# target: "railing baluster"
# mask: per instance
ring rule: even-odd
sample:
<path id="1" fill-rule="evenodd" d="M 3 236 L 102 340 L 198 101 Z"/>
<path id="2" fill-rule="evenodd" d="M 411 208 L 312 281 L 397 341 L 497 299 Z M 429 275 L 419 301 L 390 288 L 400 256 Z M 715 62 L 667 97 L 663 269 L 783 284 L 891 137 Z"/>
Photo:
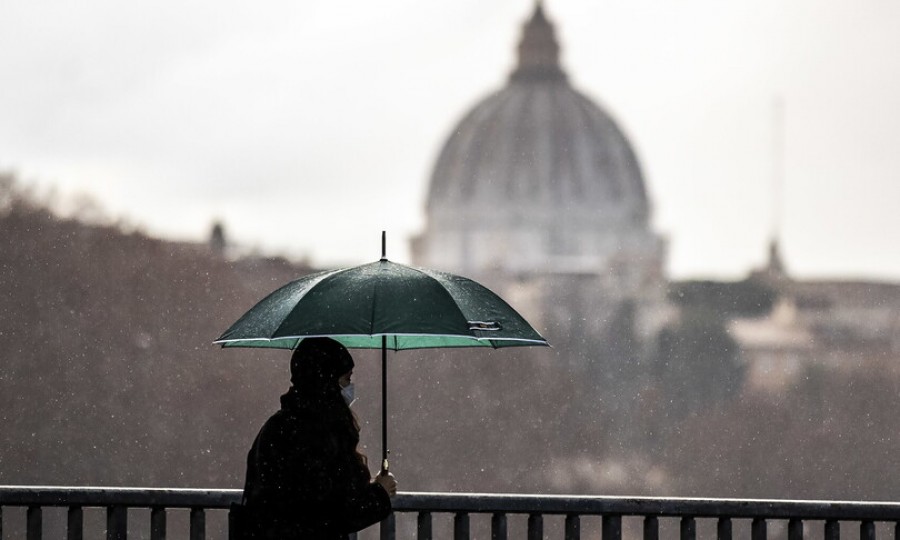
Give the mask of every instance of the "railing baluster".
<path id="1" fill-rule="evenodd" d="M 432 516 L 431 512 L 419 512 L 417 520 L 417 540 L 432 540 Z"/>
<path id="2" fill-rule="evenodd" d="M 657 516 L 648 515 L 644 517 L 643 526 L 643 540 L 659 540 L 659 524 Z"/>
<path id="3" fill-rule="evenodd" d="M 680 540 L 695 540 L 696 536 L 696 523 L 694 517 L 690 516 L 684 516 L 680 521 Z"/>
<path id="4" fill-rule="evenodd" d="M 621 516 L 617 515 L 603 515 L 602 520 L 602 540 L 621 540 Z"/>
<path id="5" fill-rule="evenodd" d="M 491 526 L 491 536 L 492 540 L 507 540 L 508 533 L 507 530 L 507 517 L 505 513 L 494 513 L 492 517 Z"/>
<path id="6" fill-rule="evenodd" d="M 167 533 L 167 520 L 166 509 L 163 507 L 153 507 L 151 510 L 151 540 L 165 540 Z"/>
<path id="7" fill-rule="evenodd" d="M 127 508 L 122 506 L 111 506 L 107 508 L 107 540 L 127 540 Z"/>
<path id="8" fill-rule="evenodd" d="M 469 514 L 465 512 L 456 512 L 454 519 L 454 540 L 470 540 L 470 525 Z"/>
<path id="9" fill-rule="evenodd" d="M 205 540 L 205 509 L 198 507 L 192 507 L 190 513 L 190 540 Z"/>
<path id="10" fill-rule="evenodd" d="M 718 519 L 717 524 L 717 540 L 732 540 L 732 532 L 733 532 L 731 519 L 727 517 L 723 517 Z"/>
<path id="11" fill-rule="evenodd" d="M 538 513 L 533 513 L 528 516 L 527 536 L 528 540 L 543 540 L 543 515 Z"/>
<path id="12" fill-rule="evenodd" d="M 867 520 L 861 522 L 860 527 L 860 540 L 876 540 L 876 533 L 874 523 L 875 522 Z"/>
<path id="13" fill-rule="evenodd" d="M 761 518 L 754 518 L 752 522 L 751 529 L 751 540 L 767 540 L 767 523 L 765 519 Z"/>
<path id="14" fill-rule="evenodd" d="M 26 514 L 27 518 L 27 540 L 41 540 L 42 536 L 42 508 L 39 506 L 29 506 Z"/>
<path id="15" fill-rule="evenodd" d="M 577 514 L 567 514 L 565 520 L 565 540 L 580 540 L 580 516 Z"/>
<path id="16" fill-rule="evenodd" d="M 824 540 L 840 540 L 840 523 L 835 520 L 828 520 L 825 522 L 824 533 Z"/>
<path id="17" fill-rule="evenodd" d="M 67 514 L 67 540 L 83 540 L 83 509 L 79 506 L 69 506 Z"/>
<path id="18" fill-rule="evenodd" d="M 804 525 L 802 519 L 793 518 L 789 520 L 788 527 L 788 540 L 803 540 L 803 533 Z"/>
<path id="19" fill-rule="evenodd" d="M 380 522 L 380 540 L 395 540 L 396 532 L 396 525 L 395 514 L 391 513 L 389 516 Z"/>

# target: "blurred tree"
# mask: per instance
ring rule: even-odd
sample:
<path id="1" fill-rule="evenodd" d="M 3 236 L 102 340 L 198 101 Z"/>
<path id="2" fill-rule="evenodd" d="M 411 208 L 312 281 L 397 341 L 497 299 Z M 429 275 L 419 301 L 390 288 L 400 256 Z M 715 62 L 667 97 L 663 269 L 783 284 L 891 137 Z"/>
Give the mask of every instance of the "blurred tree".
<path id="1" fill-rule="evenodd" d="M 900 463 L 900 403 L 896 398 L 900 385 L 900 379 L 894 366 L 873 359 L 867 368 L 847 372 L 819 367 L 812 367 L 786 395 L 751 394 L 722 407 L 687 419 L 669 438 L 665 459 L 668 470 L 679 471 L 681 491 L 687 495 L 734 497 L 887 500 L 900 498 L 900 488 L 891 480 Z"/>
<path id="2" fill-rule="evenodd" d="M 665 416 L 667 425 L 705 408 L 726 402 L 737 397 L 743 382 L 744 371 L 737 344 L 729 335 L 725 325 L 731 316 L 764 313 L 771 307 L 773 293 L 765 287 L 747 281 L 738 283 L 688 282 L 673 285 L 670 298 L 681 306 L 679 319 L 660 333 L 652 370 L 653 395 L 661 402 L 652 410 Z"/>
<path id="3" fill-rule="evenodd" d="M 284 362 L 256 351 L 230 355 L 210 345 L 212 340 L 259 297 L 256 289 L 273 281 L 284 282 L 308 269 L 258 262 L 249 280 L 246 265 L 231 264 L 216 256 L 205 246 L 161 241 L 108 226 L 56 217 L 34 193 L 6 174 L 0 184 L 0 314 L 0 484 L 170 485 L 175 486 L 217 485 L 231 487 L 241 486 L 245 453 L 262 420 L 274 408 L 285 381 Z"/>

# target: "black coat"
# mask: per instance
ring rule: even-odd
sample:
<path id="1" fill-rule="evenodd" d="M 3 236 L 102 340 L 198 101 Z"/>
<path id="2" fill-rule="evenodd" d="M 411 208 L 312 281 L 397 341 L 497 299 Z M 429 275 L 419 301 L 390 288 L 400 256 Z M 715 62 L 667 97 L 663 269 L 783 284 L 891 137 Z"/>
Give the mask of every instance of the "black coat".
<path id="1" fill-rule="evenodd" d="M 244 493 L 246 509 L 250 520 L 249 537 L 268 539 L 342 540 L 350 533 L 363 529 L 386 518 L 391 512 L 390 497 L 379 484 L 371 482 L 369 470 L 355 450 L 359 440 L 358 429 L 351 413 L 337 391 L 332 395 L 309 399 L 293 388 L 281 398 L 282 408 L 267 421 L 260 431 L 248 455 L 246 484 Z"/>

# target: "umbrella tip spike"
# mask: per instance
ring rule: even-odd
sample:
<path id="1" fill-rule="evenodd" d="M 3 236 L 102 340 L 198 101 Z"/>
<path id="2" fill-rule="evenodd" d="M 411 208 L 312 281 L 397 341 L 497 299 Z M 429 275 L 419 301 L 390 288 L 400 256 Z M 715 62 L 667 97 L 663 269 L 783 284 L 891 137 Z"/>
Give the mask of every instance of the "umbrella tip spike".
<path id="1" fill-rule="evenodd" d="M 386 231 L 382 231 L 381 236 L 381 260 L 383 261 L 387 260 L 386 257 Z"/>

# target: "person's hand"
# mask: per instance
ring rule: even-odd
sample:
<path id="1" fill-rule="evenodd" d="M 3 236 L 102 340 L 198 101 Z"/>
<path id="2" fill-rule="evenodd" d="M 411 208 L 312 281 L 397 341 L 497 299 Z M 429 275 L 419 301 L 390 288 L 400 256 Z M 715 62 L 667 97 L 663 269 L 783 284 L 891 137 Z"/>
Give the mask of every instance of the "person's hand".
<path id="1" fill-rule="evenodd" d="M 379 484 L 383 487 L 390 497 L 393 497 L 397 492 L 397 482 L 394 477 L 390 472 L 386 473 L 382 472 L 377 475 L 374 481 Z"/>

